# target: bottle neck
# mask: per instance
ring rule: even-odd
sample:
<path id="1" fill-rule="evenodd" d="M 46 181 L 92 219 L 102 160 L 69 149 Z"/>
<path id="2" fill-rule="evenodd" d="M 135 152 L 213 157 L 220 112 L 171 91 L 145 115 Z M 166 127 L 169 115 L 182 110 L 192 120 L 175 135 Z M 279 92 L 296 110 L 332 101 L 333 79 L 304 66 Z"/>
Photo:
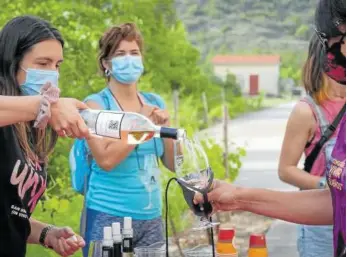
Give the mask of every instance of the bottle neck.
<path id="1" fill-rule="evenodd" d="M 155 126 L 155 131 L 156 137 L 164 138 L 168 138 L 172 139 L 177 140 L 184 136 L 184 130 L 168 127 Z"/>
<path id="2" fill-rule="evenodd" d="M 113 235 L 113 242 L 116 243 L 122 243 L 122 235 Z"/>
<path id="3" fill-rule="evenodd" d="M 113 240 L 108 239 L 104 239 L 102 243 L 102 246 L 109 247 L 113 247 Z"/>

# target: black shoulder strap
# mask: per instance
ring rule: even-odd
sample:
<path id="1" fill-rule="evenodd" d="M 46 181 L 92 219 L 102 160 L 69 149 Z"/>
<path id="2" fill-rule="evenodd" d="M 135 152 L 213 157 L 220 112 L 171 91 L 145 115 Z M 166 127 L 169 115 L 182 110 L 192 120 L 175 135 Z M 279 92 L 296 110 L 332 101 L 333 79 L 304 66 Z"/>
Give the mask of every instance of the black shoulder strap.
<path id="1" fill-rule="evenodd" d="M 346 104 L 344 104 L 344 105 L 333 121 L 325 131 L 320 139 L 311 152 L 307 157 L 305 160 L 304 166 L 304 170 L 309 173 L 310 173 L 314 163 L 317 157 L 325 143 L 326 143 L 333 134 L 338 126 L 346 111 Z"/>

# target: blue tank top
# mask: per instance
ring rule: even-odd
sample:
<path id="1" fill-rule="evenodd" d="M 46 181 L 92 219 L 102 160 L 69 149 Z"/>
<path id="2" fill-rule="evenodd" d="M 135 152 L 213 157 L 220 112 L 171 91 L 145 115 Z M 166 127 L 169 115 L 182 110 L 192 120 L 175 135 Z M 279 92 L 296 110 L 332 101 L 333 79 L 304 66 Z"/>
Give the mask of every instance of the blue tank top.
<path id="1" fill-rule="evenodd" d="M 159 163 L 157 161 L 164 153 L 164 145 L 162 139 L 156 138 L 139 145 L 129 154 L 130 155 L 110 171 L 103 170 L 93 158 L 91 165 L 91 172 L 86 199 L 87 208 L 102 212 L 119 217 L 131 217 L 138 220 L 147 220 L 157 218 L 161 216 L 161 195 Z M 113 97 L 109 89 L 107 88 L 95 95 L 88 96 L 85 101 L 93 101 L 99 103 L 100 99 L 100 94 L 104 94 L 103 104 L 107 109 L 114 110 L 121 110 Z M 164 102 L 158 95 L 146 93 L 141 93 L 142 98 L 146 104 L 160 107 L 162 109 L 166 108 Z"/>

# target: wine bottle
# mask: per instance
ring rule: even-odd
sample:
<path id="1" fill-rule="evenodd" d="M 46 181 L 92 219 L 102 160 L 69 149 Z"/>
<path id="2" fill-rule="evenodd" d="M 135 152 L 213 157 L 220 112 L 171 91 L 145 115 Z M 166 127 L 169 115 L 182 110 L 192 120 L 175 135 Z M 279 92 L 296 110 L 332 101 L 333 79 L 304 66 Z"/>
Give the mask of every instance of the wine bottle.
<path id="1" fill-rule="evenodd" d="M 103 233 L 104 233 L 103 237 L 102 246 L 102 257 L 113 257 L 113 248 L 112 231 L 112 227 L 104 227 Z"/>
<path id="2" fill-rule="evenodd" d="M 123 236 L 123 257 L 133 257 L 134 253 L 133 244 L 133 237 L 132 218 L 130 217 L 125 217 L 124 220 L 123 228 L 122 232 Z"/>
<path id="3" fill-rule="evenodd" d="M 121 232 L 120 223 L 118 222 L 114 223 L 112 223 L 112 227 L 113 241 L 113 257 L 122 257 L 122 236 Z"/>
<path id="4" fill-rule="evenodd" d="M 149 140 L 154 137 L 169 138 L 177 140 L 185 137 L 186 133 L 184 129 L 179 129 L 167 127 L 157 126 L 149 119 L 141 114 L 130 112 L 110 111 L 86 109 L 81 111 L 80 113 L 91 133 L 104 137 L 109 137 L 117 139 L 124 140 L 129 144 L 140 144 Z"/>

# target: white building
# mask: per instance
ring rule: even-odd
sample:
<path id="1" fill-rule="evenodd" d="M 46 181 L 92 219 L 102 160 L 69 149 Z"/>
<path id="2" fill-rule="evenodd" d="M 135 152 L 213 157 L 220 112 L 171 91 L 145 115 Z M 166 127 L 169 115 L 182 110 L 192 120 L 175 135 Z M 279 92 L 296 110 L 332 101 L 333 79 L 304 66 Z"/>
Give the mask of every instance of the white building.
<path id="1" fill-rule="evenodd" d="M 247 95 L 256 95 L 261 92 L 269 95 L 278 96 L 279 92 L 280 60 L 280 55 L 255 55 L 251 56 L 221 55 L 213 57 L 212 61 L 214 68 L 214 74 L 221 79 L 225 80 L 228 73 L 231 73 L 235 75 L 243 93 Z"/>

